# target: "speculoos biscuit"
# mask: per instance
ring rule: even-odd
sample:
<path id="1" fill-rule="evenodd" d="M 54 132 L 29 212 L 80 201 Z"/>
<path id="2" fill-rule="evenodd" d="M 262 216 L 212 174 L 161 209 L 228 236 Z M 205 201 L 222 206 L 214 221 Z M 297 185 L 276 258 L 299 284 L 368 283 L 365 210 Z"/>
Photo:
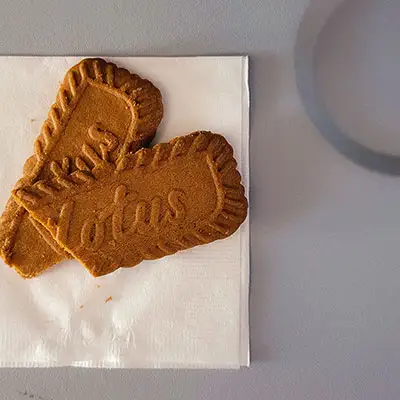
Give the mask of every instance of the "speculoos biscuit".
<path id="1" fill-rule="evenodd" d="M 15 187 L 30 185 L 41 186 L 40 182 L 63 177 L 66 171 L 73 174 L 78 178 L 86 176 L 87 171 L 91 171 L 98 161 L 116 164 L 130 152 L 134 152 L 152 140 L 163 115 L 163 106 L 160 92 L 151 82 L 101 59 L 85 59 L 68 71 L 56 97 L 56 103 L 51 107 L 48 116 L 34 145 L 34 154 L 25 164 L 22 177 Z M 0 220 L 0 253 L 5 262 L 16 269 L 21 276 L 28 278 L 35 276 L 69 256 L 69 252 L 62 248 L 43 225 L 32 219 L 23 207 L 11 197 Z"/>
<path id="2" fill-rule="evenodd" d="M 153 260 L 179 251 L 227 237 L 235 232 L 246 218 L 248 206 L 232 148 L 223 136 L 203 131 L 176 138 L 169 143 L 156 145 L 149 149 L 142 149 L 133 154 L 124 153 L 117 163 L 102 154 L 100 147 L 92 147 L 86 155 L 92 166 L 79 165 L 77 170 L 70 167 L 74 165 L 72 157 L 64 157 L 62 162 L 50 162 L 50 172 L 37 181 L 23 183 L 12 192 L 18 203 L 29 211 L 30 215 L 49 231 L 56 242 L 77 259 L 95 276 L 107 274 L 121 267 L 132 267 L 144 260 Z"/>

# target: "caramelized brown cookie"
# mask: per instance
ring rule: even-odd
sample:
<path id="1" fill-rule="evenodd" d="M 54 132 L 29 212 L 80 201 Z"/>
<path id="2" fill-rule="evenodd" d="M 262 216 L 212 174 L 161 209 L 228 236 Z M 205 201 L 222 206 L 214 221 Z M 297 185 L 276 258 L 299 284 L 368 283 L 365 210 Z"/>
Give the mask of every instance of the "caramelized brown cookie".
<path id="1" fill-rule="evenodd" d="M 63 173 L 21 187 L 13 191 L 16 200 L 29 210 L 30 214 L 48 229 L 59 244 L 84 264 L 94 276 L 100 276 L 111 272 L 120 267 L 132 267 L 146 259 L 156 259 L 178 251 L 224 238 L 235 232 L 246 217 L 248 207 L 232 148 L 223 136 L 207 132 L 197 132 L 190 135 L 176 138 L 167 144 L 159 144 L 150 149 L 142 149 L 135 153 L 126 155 L 117 167 L 97 154 L 93 156 L 94 167 L 90 170 L 71 171 L 66 167 Z"/>
<path id="2" fill-rule="evenodd" d="M 16 186 L 30 185 L 40 181 L 64 176 L 66 171 L 82 177 L 100 160 L 117 164 L 127 153 L 135 151 L 152 140 L 163 115 L 162 97 L 159 91 L 152 83 L 113 64 L 100 59 L 86 59 L 70 69 L 67 73 L 57 95 L 56 102 L 49 111 L 48 119 L 44 122 L 41 132 L 34 145 L 34 155 L 25 163 L 23 176 Z M 68 257 L 68 253 L 61 248 L 43 226 L 34 222 L 23 208 L 11 198 L 0 220 L 0 253 L 6 263 L 14 267 L 20 275 L 27 278 L 35 276 L 54 264 Z"/>

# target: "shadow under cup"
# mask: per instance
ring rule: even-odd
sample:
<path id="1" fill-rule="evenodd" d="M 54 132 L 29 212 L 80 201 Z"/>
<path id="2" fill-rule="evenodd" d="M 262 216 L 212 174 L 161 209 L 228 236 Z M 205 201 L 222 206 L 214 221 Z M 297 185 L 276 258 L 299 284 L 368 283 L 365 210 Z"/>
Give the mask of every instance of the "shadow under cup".
<path id="1" fill-rule="evenodd" d="M 358 164 L 372 170 L 391 175 L 400 175 L 400 131 L 399 127 L 400 107 L 400 53 L 398 49 L 400 34 L 400 25 L 397 20 L 400 13 L 400 1 L 393 0 L 312 0 L 299 27 L 295 48 L 295 67 L 297 84 L 301 100 L 307 113 L 321 134 L 341 153 Z"/>

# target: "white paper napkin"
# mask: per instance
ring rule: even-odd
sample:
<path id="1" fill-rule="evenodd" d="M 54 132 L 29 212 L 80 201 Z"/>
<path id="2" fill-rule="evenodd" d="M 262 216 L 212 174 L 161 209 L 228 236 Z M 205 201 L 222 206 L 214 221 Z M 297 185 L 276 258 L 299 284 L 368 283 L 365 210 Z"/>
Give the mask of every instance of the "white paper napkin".
<path id="1" fill-rule="evenodd" d="M 49 366 L 122 367 L 234 368 L 248 364 L 248 308 L 249 230 L 247 220 L 238 232 L 228 239 L 179 253 L 156 261 L 144 262 L 135 268 L 119 270 L 110 275 L 95 279 L 77 261 L 66 261 L 33 280 L 24 280 L 1 261 L 0 272 L 0 366 Z M 173 137 L 197 130 L 210 130 L 224 134 L 233 145 L 245 186 L 249 187 L 248 164 L 248 114 L 247 57 L 137 58 L 106 58 L 149 79 L 161 90 L 165 107 L 165 115 L 155 142 L 164 142 Z M 0 205 L 4 207 L 14 183 L 20 177 L 24 160 L 32 154 L 33 144 L 67 69 L 79 61 L 82 57 L 0 57 Z"/>

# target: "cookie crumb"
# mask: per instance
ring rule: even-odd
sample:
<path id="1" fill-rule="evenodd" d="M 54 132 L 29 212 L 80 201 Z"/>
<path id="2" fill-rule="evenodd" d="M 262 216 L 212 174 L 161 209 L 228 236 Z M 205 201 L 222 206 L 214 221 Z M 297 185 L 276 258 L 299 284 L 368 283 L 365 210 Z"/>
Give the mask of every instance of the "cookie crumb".
<path id="1" fill-rule="evenodd" d="M 106 303 L 112 300 L 112 296 L 110 296 L 105 300 L 105 304 Z"/>
<path id="2" fill-rule="evenodd" d="M 98 289 L 99 288 L 102 287 L 98 284 L 96 285 Z"/>
<path id="3" fill-rule="evenodd" d="M 32 123 L 36 121 L 34 118 L 31 118 L 30 121 L 30 123 Z"/>
<path id="4" fill-rule="evenodd" d="M 82 306 L 81 304 L 79 308 L 81 309 L 84 308 L 83 304 Z"/>

